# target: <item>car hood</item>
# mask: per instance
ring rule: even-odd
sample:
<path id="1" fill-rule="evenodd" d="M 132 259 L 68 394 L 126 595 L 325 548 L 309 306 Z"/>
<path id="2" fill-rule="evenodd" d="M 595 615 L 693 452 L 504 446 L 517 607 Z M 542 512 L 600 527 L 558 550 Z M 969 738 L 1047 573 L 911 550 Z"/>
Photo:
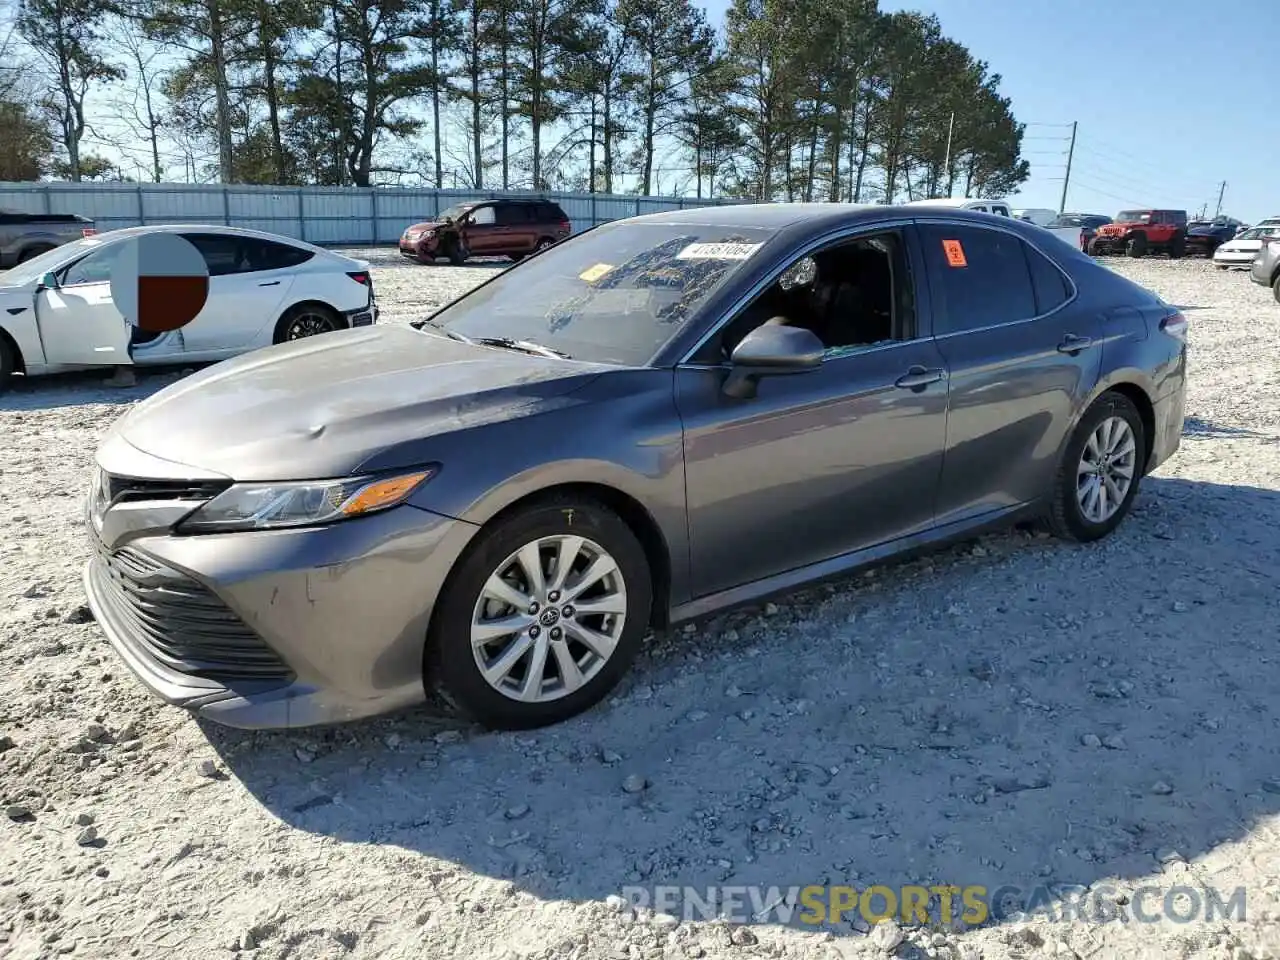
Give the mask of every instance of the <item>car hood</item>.
<path id="1" fill-rule="evenodd" d="M 421 232 L 429 229 L 433 229 L 443 225 L 445 221 L 439 220 L 428 220 L 411 224 L 405 231 L 414 231 Z"/>
<path id="2" fill-rule="evenodd" d="M 139 404 L 117 422 L 103 444 L 121 439 L 138 451 L 174 464 L 175 480 L 213 473 L 242 482 L 346 476 L 354 472 L 370 457 L 398 443 L 539 412 L 574 402 L 567 395 L 609 368 L 602 365 L 540 357 L 520 352 L 465 344 L 434 333 L 390 325 L 325 334 L 264 349 L 210 367 L 165 388 Z M 111 472 L 127 472 L 127 465 L 102 462 Z M 179 465 L 198 471 L 184 476 Z"/>

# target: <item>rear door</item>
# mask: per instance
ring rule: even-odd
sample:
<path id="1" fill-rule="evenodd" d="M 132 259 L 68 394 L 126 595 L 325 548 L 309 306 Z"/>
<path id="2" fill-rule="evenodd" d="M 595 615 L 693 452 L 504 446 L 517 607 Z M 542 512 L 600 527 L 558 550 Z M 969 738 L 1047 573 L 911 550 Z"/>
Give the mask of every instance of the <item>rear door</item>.
<path id="1" fill-rule="evenodd" d="M 182 330 L 186 353 L 204 354 L 238 350 L 252 344 L 261 330 L 278 319 L 281 306 L 294 281 L 293 266 L 287 258 L 272 257 L 274 248 L 281 247 L 287 252 L 295 249 L 255 238 L 226 234 L 183 234 L 201 253 L 209 270 L 210 279 L 208 300 L 200 314 Z"/>
<path id="2" fill-rule="evenodd" d="M 111 269 L 125 248 L 125 243 L 106 244 L 60 270 L 57 275 L 58 287 L 41 291 L 36 298 L 36 315 L 45 356 L 47 363 L 83 365 L 132 363 L 128 350 L 131 326 L 114 306 L 110 290 Z"/>
<path id="3" fill-rule="evenodd" d="M 1057 470 L 1060 447 L 1100 375 L 1101 320 L 1076 306 L 1073 283 L 1040 249 L 1001 227 L 955 222 L 921 222 L 919 226 L 932 297 L 935 339 L 950 372 L 946 450 L 938 503 L 938 525 L 969 519 L 1037 499 L 1049 491 Z"/>
<path id="4" fill-rule="evenodd" d="M 533 249 L 532 227 L 535 205 L 528 203 L 503 203 L 495 207 L 495 225 L 492 230 L 493 241 L 489 249 L 494 253 L 513 254 L 527 253 Z"/>

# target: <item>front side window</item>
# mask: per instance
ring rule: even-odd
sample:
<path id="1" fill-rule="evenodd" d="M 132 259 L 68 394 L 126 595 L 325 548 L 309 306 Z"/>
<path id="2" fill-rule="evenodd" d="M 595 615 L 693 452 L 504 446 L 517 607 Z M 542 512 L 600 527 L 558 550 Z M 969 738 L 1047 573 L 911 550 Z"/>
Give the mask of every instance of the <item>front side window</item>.
<path id="1" fill-rule="evenodd" d="M 486 206 L 473 210 L 468 218 L 472 224 L 482 226 L 493 225 L 495 222 L 495 212 L 493 206 Z"/>
<path id="2" fill-rule="evenodd" d="M 1035 317 L 1038 313 L 1034 289 L 1023 242 L 1017 237 L 999 230 L 963 225 L 925 223 L 919 226 L 927 268 L 941 290 L 943 302 L 941 311 L 935 308 L 935 335 L 952 334 Z"/>
<path id="3" fill-rule="evenodd" d="M 616 221 L 566 240 L 469 293 L 432 317 L 432 324 L 469 339 L 494 338 L 529 341 L 581 360 L 643 366 L 694 317 L 712 294 L 732 279 L 774 234 L 772 230 L 705 223 L 664 223 Z"/>
<path id="4" fill-rule="evenodd" d="M 61 286 L 73 286 L 85 284 L 106 283 L 110 282 L 112 268 L 123 253 L 127 244 L 115 243 L 103 247 L 84 257 L 67 267 L 58 279 Z"/>
<path id="5" fill-rule="evenodd" d="M 696 362 L 719 363 L 730 358 L 736 345 L 755 328 L 767 323 L 802 327 L 814 333 L 823 342 L 828 360 L 890 341 L 913 339 L 916 335 L 913 285 L 901 233 L 891 231 L 839 242 L 799 259 L 782 271 L 777 280 L 723 327 L 721 333 L 697 353 Z"/>

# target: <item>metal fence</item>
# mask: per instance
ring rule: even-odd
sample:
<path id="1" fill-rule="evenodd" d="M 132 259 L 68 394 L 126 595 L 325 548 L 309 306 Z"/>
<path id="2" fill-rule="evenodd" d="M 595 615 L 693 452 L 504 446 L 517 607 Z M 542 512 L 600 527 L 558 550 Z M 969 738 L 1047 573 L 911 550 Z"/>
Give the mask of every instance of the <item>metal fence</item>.
<path id="1" fill-rule="evenodd" d="M 70 213 L 92 218 L 100 231 L 140 225 L 181 223 L 218 224 L 262 230 L 322 245 L 371 245 L 395 243 L 407 225 L 432 217 L 456 203 L 507 197 L 540 198 L 557 201 L 569 216 L 574 232 L 611 220 L 648 213 L 716 205 L 736 201 L 580 193 L 392 188 L 287 187 L 240 185 L 200 185 L 165 183 L 0 183 L 0 208 L 31 213 Z"/>

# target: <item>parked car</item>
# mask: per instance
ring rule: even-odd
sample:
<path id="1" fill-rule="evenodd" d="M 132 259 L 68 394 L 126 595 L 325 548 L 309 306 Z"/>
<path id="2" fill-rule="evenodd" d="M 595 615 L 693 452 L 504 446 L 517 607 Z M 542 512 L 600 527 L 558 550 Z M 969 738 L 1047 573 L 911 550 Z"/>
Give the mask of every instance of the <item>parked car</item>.
<path id="1" fill-rule="evenodd" d="M 0 269 L 9 268 L 38 256 L 72 240 L 95 235 L 97 231 L 93 220 L 82 216 L 67 214 L 33 214 L 16 211 L 0 210 Z"/>
<path id="2" fill-rule="evenodd" d="M 1221 270 L 1227 270 L 1233 268 L 1249 268 L 1266 240 L 1272 238 L 1280 238 L 1280 220 L 1275 226 L 1253 227 L 1244 231 L 1234 238 L 1223 243 L 1214 251 L 1212 258 L 1214 265 Z"/>
<path id="3" fill-rule="evenodd" d="M 1209 221 L 1190 221 L 1187 226 L 1185 253 L 1198 254 L 1211 257 L 1218 246 L 1234 238 L 1242 225 L 1240 221 L 1229 218 L 1220 218 Z"/>
<path id="4" fill-rule="evenodd" d="M 1014 218 L 1034 223 L 1040 226 L 1048 226 L 1059 217 L 1058 211 L 1046 208 L 1024 208 L 1011 210 Z"/>
<path id="5" fill-rule="evenodd" d="M 913 201 L 909 201 L 905 206 L 928 206 L 968 210 L 1017 219 L 1006 201 L 975 198 L 943 198 Z M 1080 230 L 1069 227 L 1040 227 L 1075 248 L 1080 248 Z"/>
<path id="6" fill-rule="evenodd" d="M 1121 211 L 1114 219 L 1113 223 L 1098 227 L 1087 251 L 1096 256 L 1122 252 L 1131 257 L 1141 257 L 1149 253 L 1163 252 L 1172 258 L 1181 258 L 1186 252 L 1187 215 L 1185 210 L 1148 209 Z"/>
<path id="7" fill-rule="evenodd" d="M 1264 241 L 1262 247 L 1255 255 L 1250 267 L 1250 276 L 1254 282 L 1271 287 L 1275 299 L 1280 303 L 1280 238 L 1267 237 Z"/>
<path id="8" fill-rule="evenodd" d="M 504 199 L 460 204 L 442 211 L 436 219 L 413 224 L 402 234 L 398 247 L 403 256 L 430 264 L 443 256 L 457 266 L 473 256 L 504 256 L 516 261 L 544 249 L 571 235 L 570 220 L 562 208 L 553 201 L 537 199 Z"/>
<path id="9" fill-rule="evenodd" d="M 1051 230 L 1072 229 L 1079 229 L 1079 246 L 1082 251 L 1087 252 L 1089 243 L 1094 236 L 1098 227 L 1113 222 L 1110 217 L 1102 215 L 1071 213 L 1063 213 L 1048 225 Z"/>
<path id="10" fill-rule="evenodd" d="M 267 233 L 219 226 L 171 225 L 123 229 L 76 240 L 27 261 L 0 276 L 0 390 L 16 372 L 31 376 L 85 367 L 216 361 L 285 340 L 374 323 L 378 312 L 368 264 L 308 244 Z M 183 328 L 159 335 L 130 328 L 111 300 L 110 269 L 130 238 L 149 232 L 174 232 L 191 241 L 204 256 L 210 276 L 207 302 L 198 316 Z M 132 362 L 129 353 L 131 331 L 135 334 Z"/>
<path id="11" fill-rule="evenodd" d="M 604 224 L 507 270 L 418 324 L 339 332 L 315 343 L 283 344 L 203 370 L 135 405 L 110 428 L 98 450 L 85 527 L 93 547 L 84 582 L 97 621 L 124 661 L 159 697 L 231 726 L 267 728 L 347 720 L 417 704 L 435 687 L 453 707 L 493 728 L 527 728 L 565 719 L 601 700 L 627 670 L 647 633 L 889 557 L 1034 517 L 1067 540 L 1092 541 L 1110 534 L 1129 512 L 1141 479 L 1178 449 L 1184 416 L 1186 321 L 1176 308 L 1029 224 L 956 210 L 834 204 L 754 204 L 656 214 Z"/>

